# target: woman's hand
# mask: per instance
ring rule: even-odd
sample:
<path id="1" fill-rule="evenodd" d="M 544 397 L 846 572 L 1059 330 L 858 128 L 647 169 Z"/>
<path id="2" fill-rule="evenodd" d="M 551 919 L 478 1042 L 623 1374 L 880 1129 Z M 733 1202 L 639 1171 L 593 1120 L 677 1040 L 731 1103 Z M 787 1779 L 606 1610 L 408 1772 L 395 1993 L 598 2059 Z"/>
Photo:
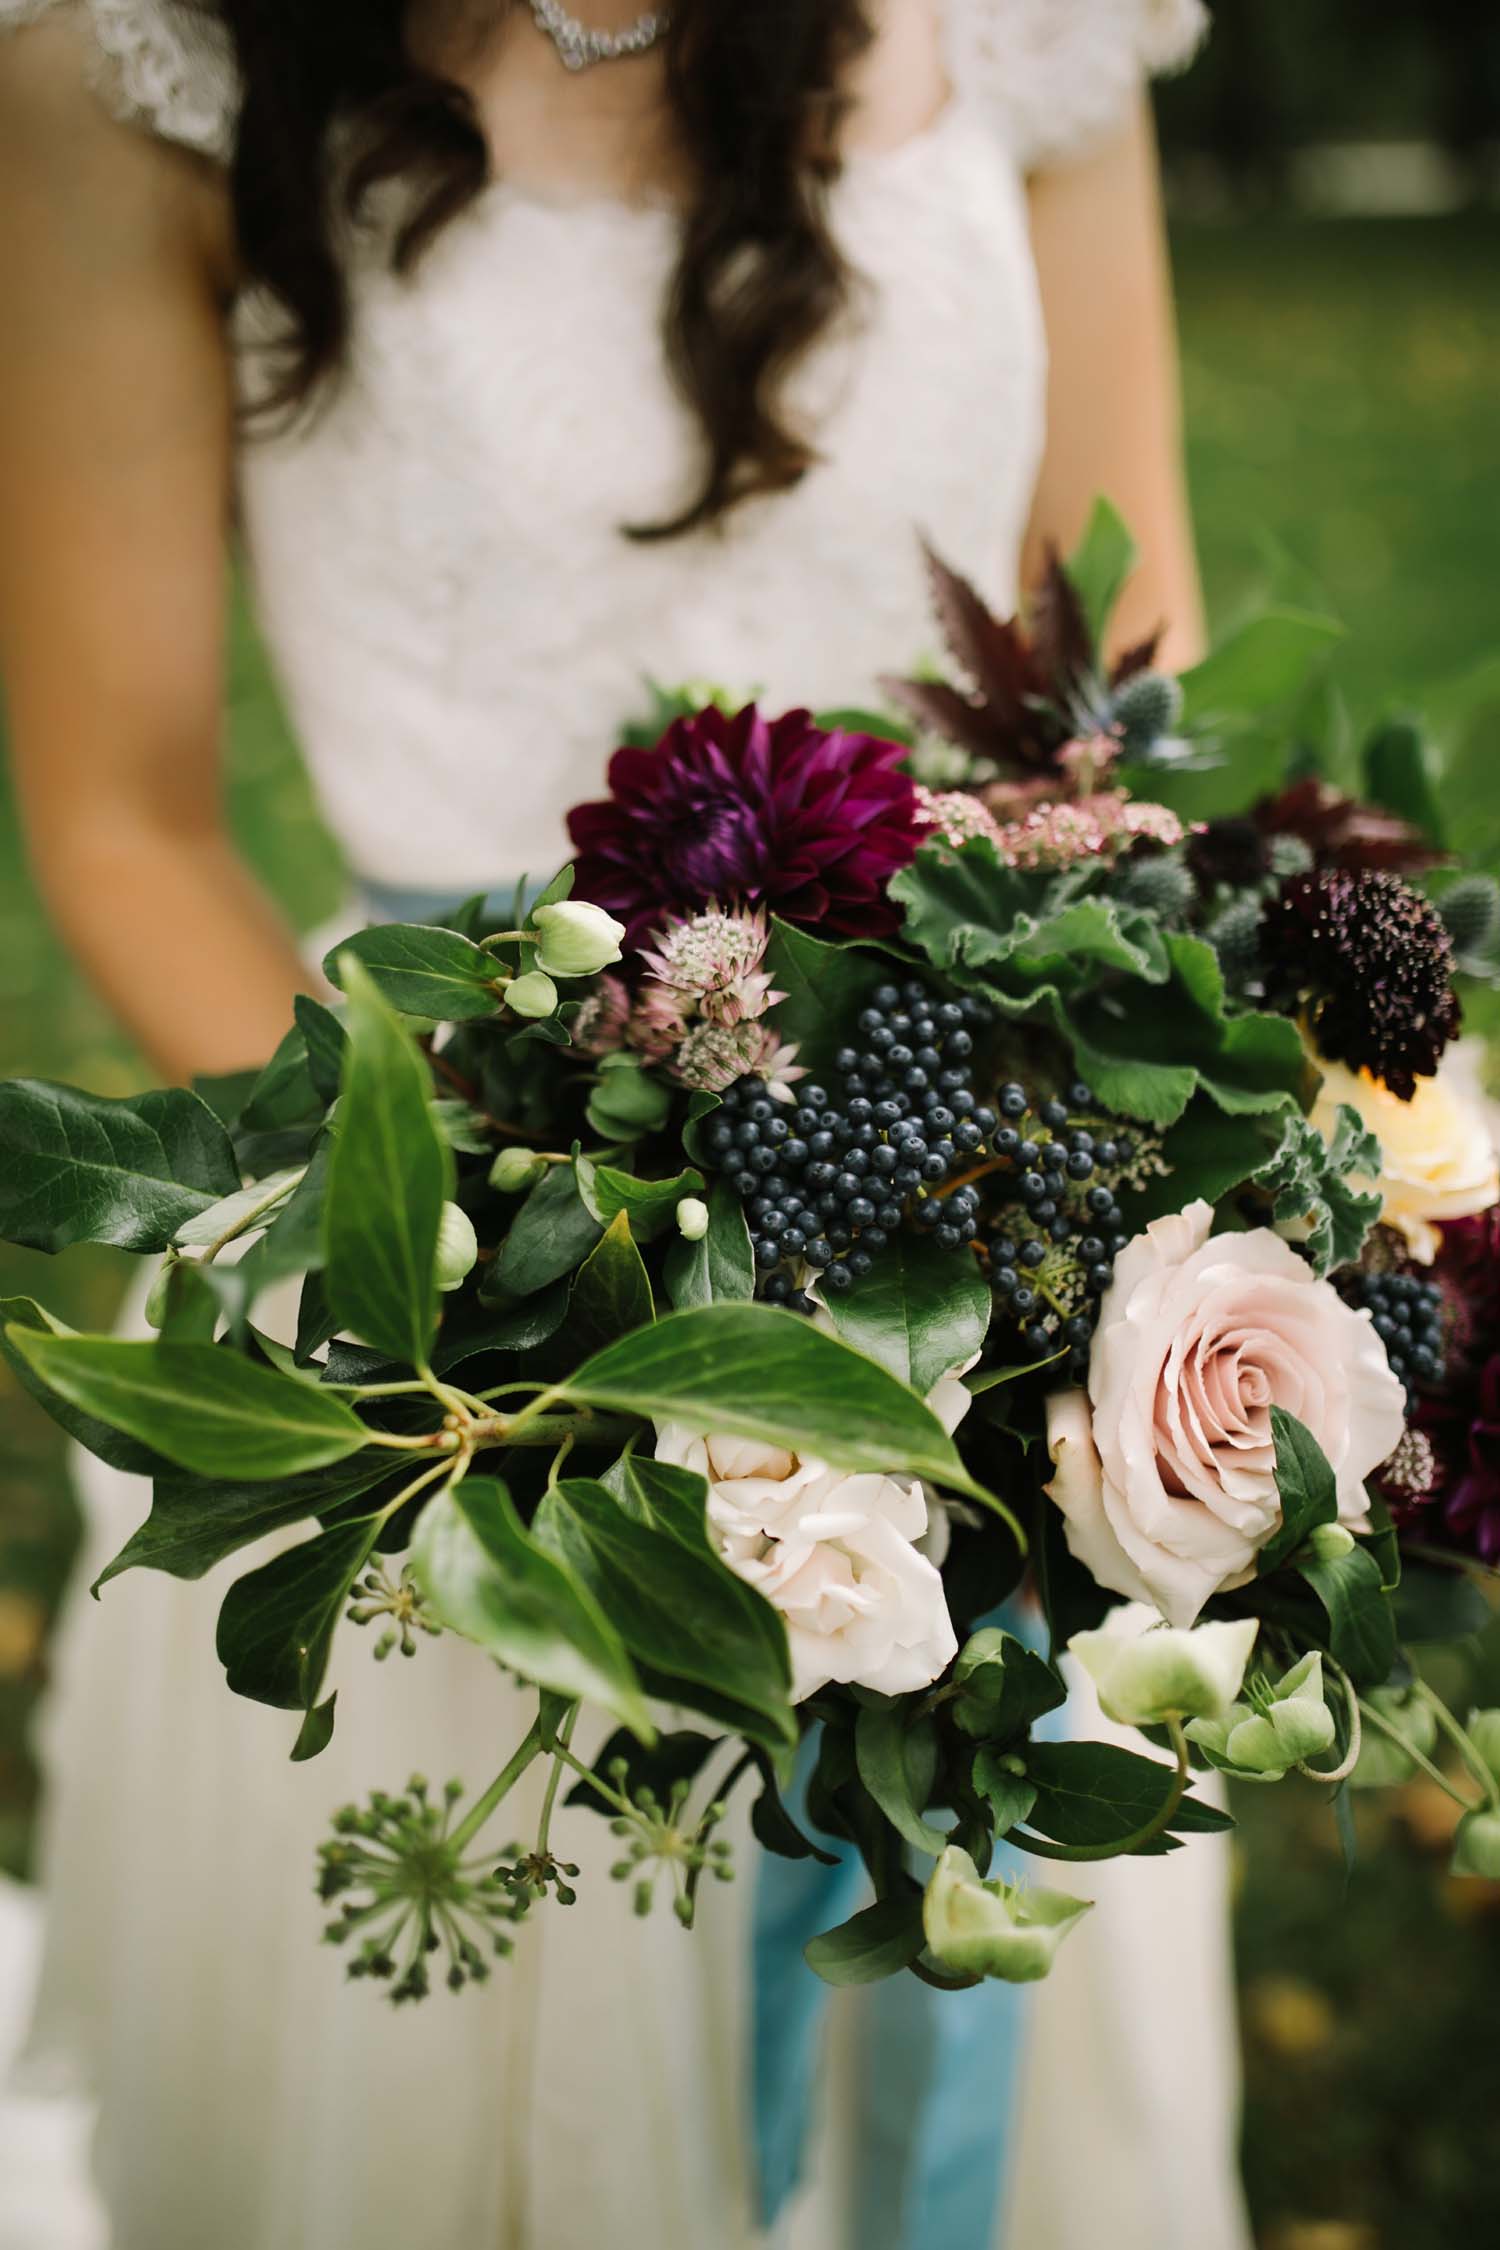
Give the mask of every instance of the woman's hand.
<path id="1" fill-rule="evenodd" d="M 223 185 L 207 165 L 110 120 L 89 85 L 80 26 L 63 13 L 0 45 L 0 300 L 7 312 L 0 364 L 0 676 L 5 682 L 14 770 L 38 879 L 59 927 L 85 970 L 159 1066 L 173 1076 L 245 1066 L 269 1055 L 306 980 L 293 943 L 230 846 L 220 804 L 225 555 L 232 435 L 231 374 L 222 318 L 231 276 Z"/>
<path id="2" fill-rule="evenodd" d="M 1119 508 L 1141 548 L 1141 564 L 1124 593 L 1113 625 L 1118 647 L 1128 646 L 1165 625 L 1161 656 L 1168 668 L 1183 669 L 1203 653 L 1202 605 L 1182 468 L 1177 347 L 1154 136 L 1149 107 L 1143 96 L 1131 129 L 1091 159 L 1037 175 L 1031 187 L 1032 236 L 1039 269 L 1050 354 L 1047 445 L 1028 538 L 1024 584 L 1037 583 L 1047 539 L 1069 550 L 1081 533 L 1094 498 L 1103 493 Z"/>

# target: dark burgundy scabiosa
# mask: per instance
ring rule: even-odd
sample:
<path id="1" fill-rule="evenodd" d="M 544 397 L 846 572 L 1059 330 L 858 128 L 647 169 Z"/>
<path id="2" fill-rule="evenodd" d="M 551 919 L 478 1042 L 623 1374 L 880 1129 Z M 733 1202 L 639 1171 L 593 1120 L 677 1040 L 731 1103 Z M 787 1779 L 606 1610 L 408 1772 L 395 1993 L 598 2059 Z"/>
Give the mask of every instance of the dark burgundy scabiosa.
<path id="1" fill-rule="evenodd" d="M 692 913 L 713 902 L 765 905 L 790 922 L 846 938 L 884 935 L 900 927 L 901 909 L 885 896 L 890 877 L 913 858 L 923 837 L 914 785 L 900 767 L 905 747 L 867 735 L 820 728 L 800 709 L 772 721 L 751 704 L 732 717 L 714 706 L 673 724 L 653 749 L 621 748 L 609 763 L 609 798 L 577 807 L 569 818 L 578 893 L 627 921 L 630 946 L 637 946 L 672 913 Z"/>
<path id="2" fill-rule="evenodd" d="M 1459 1004 L 1452 988 L 1453 948 L 1441 919 L 1427 900 L 1390 873 L 1326 868 L 1288 877 L 1266 908 L 1260 925 L 1260 949 L 1269 1005 L 1289 1014 L 1306 1014 L 1312 1039 L 1325 1058 L 1370 1071 L 1402 1100 L 1413 1098 L 1416 1077 L 1433 1075 L 1459 1023 Z"/>

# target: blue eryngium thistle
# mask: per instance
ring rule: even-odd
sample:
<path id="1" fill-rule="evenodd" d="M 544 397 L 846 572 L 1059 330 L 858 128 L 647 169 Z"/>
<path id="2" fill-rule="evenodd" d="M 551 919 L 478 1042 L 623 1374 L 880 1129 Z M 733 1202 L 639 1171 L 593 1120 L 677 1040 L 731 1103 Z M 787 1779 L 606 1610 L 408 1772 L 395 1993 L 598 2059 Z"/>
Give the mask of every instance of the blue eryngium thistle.
<path id="1" fill-rule="evenodd" d="M 453 1824 L 463 1784 L 450 1781 L 435 1803 L 422 1776 L 414 1776 L 400 1797 L 374 1791 L 365 1809 L 349 1804 L 334 1816 L 334 1835 L 319 1848 L 318 1896 L 324 1901 L 344 1900 L 339 1916 L 324 1929 L 327 1943 L 359 1941 L 347 1974 L 388 1981 L 393 2002 L 425 1998 L 431 1987 L 430 1958 L 445 1953 L 447 1985 L 455 1992 L 490 1975 L 487 1954 L 507 1956 L 513 1948 L 508 1931 L 526 1907 L 493 1871 L 491 1855 L 468 1857 L 470 1842 Z"/>

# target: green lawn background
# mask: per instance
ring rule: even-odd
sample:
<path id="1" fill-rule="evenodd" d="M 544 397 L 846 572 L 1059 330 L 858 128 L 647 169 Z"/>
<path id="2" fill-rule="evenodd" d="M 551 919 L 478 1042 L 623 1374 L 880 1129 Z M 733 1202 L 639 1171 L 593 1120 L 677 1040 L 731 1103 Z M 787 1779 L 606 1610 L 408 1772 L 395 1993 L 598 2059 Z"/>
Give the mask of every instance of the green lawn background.
<path id="1" fill-rule="evenodd" d="M 1176 230 L 1191 478 L 1211 614 L 1222 626 L 1274 586 L 1319 602 L 1351 628 L 1336 673 L 1356 719 L 1414 706 L 1500 648 L 1500 224 L 1480 218 L 1396 222 L 1270 222 Z M 1346 1892 L 1329 1820 L 1310 1788 L 1244 1793 L 1238 1938 L 1246 2016 L 1247 2174 L 1263 2250 L 1448 2250 L 1460 2241 L 1500 2242 L 1500 2172 L 1494 2163 L 1494 2119 L 1500 2112 L 1500 1920 L 1496 1889 L 1444 1880 L 1440 1826 L 1421 1797 L 1384 1819 Z M 0 1390 L 0 1864 L 26 1867 L 36 1785 L 27 1734 L 45 1676 L 46 1628 L 66 1570 L 73 1521 L 52 1428 L 12 1390 Z M 103 1091 L 125 1091 L 146 1076 L 67 965 L 30 888 L 11 803 L 0 780 L 0 1071 L 67 1078 Z M 339 882 L 242 614 L 237 609 L 230 691 L 234 814 L 247 850 L 278 894 L 312 921 L 334 905 Z M 80 1326 L 106 1323 L 121 1285 L 122 1263 L 103 1253 L 56 1261 L 0 1249 L 0 1292 L 31 1291 Z M 1500 1701 L 1500 1673 L 1482 1687 Z"/>

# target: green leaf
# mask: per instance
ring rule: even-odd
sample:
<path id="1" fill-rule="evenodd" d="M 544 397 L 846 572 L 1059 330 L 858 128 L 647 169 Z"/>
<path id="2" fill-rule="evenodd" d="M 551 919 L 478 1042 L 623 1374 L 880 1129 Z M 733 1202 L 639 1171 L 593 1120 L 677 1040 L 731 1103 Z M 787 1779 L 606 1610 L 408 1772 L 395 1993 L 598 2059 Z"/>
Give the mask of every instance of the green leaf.
<path id="1" fill-rule="evenodd" d="M 972 1770 L 973 1785 L 990 1810 L 993 1835 L 1002 1836 L 1031 1814 L 1038 1793 L 1036 1785 L 1010 1769 L 1002 1754 L 988 1748 L 982 1748 L 975 1753 Z"/>
<path id="2" fill-rule="evenodd" d="M 325 1676 L 332 1638 L 355 1581 L 368 1560 L 380 1527 L 379 1516 L 372 1516 L 302 1542 L 235 1582 L 226 1595 L 218 1619 L 217 1650 L 232 1692 L 275 1707 L 313 1712 Z M 332 1711 L 325 1706 L 324 1715 L 300 1734 L 293 1756 L 312 1756 L 332 1732 Z"/>
<path id="3" fill-rule="evenodd" d="M 930 1825 L 923 1816 L 934 1779 L 937 1760 L 936 1731 L 930 1719 L 913 1721 L 910 1710 L 898 1702 L 886 1700 L 861 1707 L 856 1723 L 855 1748 L 859 1777 L 882 1813 L 907 1843 L 935 1859 L 950 1841 L 946 1832 Z"/>
<path id="4" fill-rule="evenodd" d="M 1182 676 L 1184 730 L 1191 733 L 1241 724 L 1284 705 L 1305 688 L 1312 673 L 1344 633 L 1334 620 L 1293 609 L 1270 609 L 1227 637 L 1201 663 Z"/>
<path id="5" fill-rule="evenodd" d="M 664 1264 L 665 1284 L 674 1308 L 683 1310 L 721 1301 L 747 1301 L 754 1296 L 755 1272 L 753 1253 L 742 1204 L 726 1181 L 716 1178 L 708 1197 L 709 1223 L 707 1234 L 693 1242 L 679 1235 L 667 1251 Z"/>
<path id="6" fill-rule="evenodd" d="M 885 1473 L 914 1472 L 998 1508 L 999 1503 L 970 1477 L 950 1439 L 924 1402 L 874 1362 L 790 1312 L 762 1304 L 721 1303 L 676 1313 L 600 1352 L 559 1387 L 574 1400 L 711 1430 L 751 1436 L 816 1455 L 836 1466 Z"/>
<path id="7" fill-rule="evenodd" d="M 522 1525 L 503 1482 L 471 1476 L 456 1488 L 443 1490 L 423 1511 L 412 1546 L 412 1565 L 441 1620 L 535 1684 L 571 1699 L 587 1700 L 609 1711 L 644 1742 L 655 1740 L 655 1730 L 633 1666 L 616 1628 L 589 1590 L 559 1556 L 540 1545 Z"/>
<path id="8" fill-rule="evenodd" d="M 1031 1826 L 1040 1834 L 1060 1843 L 1090 1846 L 1117 1844 L 1146 1824 L 1162 1807 L 1172 1781 L 1172 1767 L 1113 1745 L 1089 1742 L 1032 1743 L 1025 1753 L 1027 1778 L 1037 1786 L 1037 1798 L 1029 1817 Z M 1234 1825 L 1228 1816 L 1188 1794 L 1168 1823 L 1171 1833 L 1222 1831 Z M 1141 1850 L 1155 1852 L 1170 1847 L 1166 1836 L 1160 1836 Z"/>
<path id="9" fill-rule="evenodd" d="M 443 1202 L 453 1193 L 453 1158 L 431 1115 L 431 1074 L 415 1044 L 352 954 L 342 969 L 349 1001 L 348 1044 L 330 1163 L 325 1217 L 326 1297 L 334 1323 L 405 1364 L 420 1365 L 427 1355 L 437 1318 L 435 1252 Z"/>
<path id="10" fill-rule="evenodd" d="M 815 1079 L 830 1072 L 834 1054 L 848 1042 L 849 1028 L 887 971 L 878 955 L 824 942 L 773 918 L 765 965 L 783 998 L 777 1005 L 775 1021 L 779 1037 L 798 1046 L 798 1063 Z"/>
<path id="11" fill-rule="evenodd" d="M 1315 1437 L 1297 1418 L 1278 1405 L 1272 1405 L 1270 1417 L 1276 1456 L 1276 1483 L 1282 1506 L 1282 1526 L 1261 1551 L 1257 1565 L 1261 1576 L 1280 1567 L 1303 1545 L 1316 1526 L 1337 1521 L 1338 1511 L 1336 1477 Z"/>
<path id="12" fill-rule="evenodd" d="M 925 1398 L 941 1377 L 974 1360 L 983 1343 L 992 1309 L 989 1288 L 970 1257 L 944 1250 L 929 1238 L 899 1232 L 868 1274 L 855 1280 L 847 1290 L 828 1294 L 828 1311 L 842 1339 L 886 1368 L 902 1383 Z"/>
<path id="13" fill-rule="evenodd" d="M 1076 1065 L 1106 1107 L 1156 1126 L 1174 1125 L 1199 1089 L 1231 1116 L 1270 1112 L 1297 1101 L 1308 1069 L 1297 1027 L 1286 1018 L 1256 1013 L 1228 1014 L 1222 975 L 1212 948 L 1197 938 L 1173 933 L 1164 938 L 1172 975 L 1165 990 L 1130 982 L 1102 992 L 1080 995 L 1052 1009 L 1059 1028 L 1072 1042 Z"/>
<path id="14" fill-rule="evenodd" d="M 1134 568 L 1138 552 L 1124 519 L 1106 498 L 1097 498 L 1081 543 L 1066 562 L 1066 574 L 1080 600 L 1096 651 L 1104 650 L 1110 621 L 1119 597 Z"/>
<path id="15" fill-rule="evenodd" d="M 984 971 L 984 986 L 1017 1001 L 1044 984 L 1064 989 L 1093 985 L 1102 973 L 1113 970 L 1160 984 L 1168 972 L 1159 932 L 1150 917 L 1099 896 L 1079 898 L 1055 907 L 1053 877 L 1019 871 L 1004 862 L 990 839 L 977 836 L 958 848 L 931 844 L 891 881 L 890 894 L 906 906 L 904 936 L 944 972 Z"/>
<path id="16" fill-rule="evenodd" d="M 86 1240 L 139 1252 L 163 1251 L 180 1226 L 240 1187 L 240 1175 L 227 1132 L 212 1110 L 197 1095 L 175 1088 L 115 1101 L 34 1079 L 0 1083 L 0 1238 L 50 1254 Z"/>
<path id="17" fill-rule="evenodd" d="M 22 1353 L 15 1332 L 26 1329 L 44 1335 L 71 1337 L 76 1333 L 28 1297 L 0 1298 L 0 1353 L 18 1381 L 66 1434 L 111 1466 L 131 1475 L 153 1476 L 169 1466 L 164 1456 L 101 1420 L 82 1411 L 42 1379 L 40 1373 Z"/>
<path id="18" fill-rule="evenodd" d="M 998 1749 L 1027 1735 L 1036 1720 L 1066 1702 L 1066 1690 L 1054 1667 L 1017 1637 L 997 1627 L 984 1627 L 972 1634 L 955 1662 L 954 1683 L 962 1690 L 953 1700 L 953 1716 L 963 1732 Z"/>
<path id="19" fill-rule="evenodd" d="M 763 1786 L 751 1810 L 752 1831 L 762 1848 L 776 1855 L 796 1860 L 811 1858 L 826 1866 L 838 1866 L 838 1857 L 822 1848 L 805 1835 L 788 1813 L 769 1760 L 760 1752 L 757 1760 Z"/>
<path id="20" fill-rule="evenodd" d="M 1248 1180 L 1267 1159 L 1270 1135 L 1282 1120 L 1259 1115 L 1227 1116 L 1206 1094 L 1196 1092 L 1180 1119 L 1165 1132 L 1162 1150 L 1165 1173 L 1149 1178 L 1142 1189 L 1129 1193 L 1128 1208 L 1131 1230 L 1141 1229 L 1154 1218 L 1183 1210 L 1190 1203 L 1200 1199 L 1214 1205 Z"/>
<path id="21" fill-rule="evenodd" d="M 529 1193 L 492 1268 L 486 1297 L 522 1297 L 535 1294 L 574 1270 L 600 1240 L 604 1226 L 582 1201 L 575 1165 L 554 1166 Z"/>
<path id="22" fill-rule="evenodd" d="M 304 1762 L 321 1754 L 331 1740 L 334 1729 L 337 1696 L 336 1692 L 323 1703 L 308 1710 L 291 1754 L 292 1762 Z"/>
<path id="23" fill-rule="evenodd" d="M 915 1887 L 877 1902 L 836 1928 L 811 1938 L 803 1949 L 806 1962 L 824 1982 L 834 1986 L 863 1985 L 881 1981 L 909 1967 L 923 1949 L 922 1895 Z"/>
<path id="24" fill-rule="evenodd" d="M 197 1580 L 227 1556 L 268 1535 L 316 1515 L 326 1517 L 390 1486 L 410 1470 L 389 1453 L 371 1449 L 332 1467 L 274 1481 L 236 1481 L 167 1469 L 155 1479 L 150 1515 L 98 1577 L 94 1591 L 131 1568 L 153 1569 L 183 1580 Z"/>
<path id="25" fill-rule="evenodd" d="M 326 957 L 323 968 L 336 987 L 346 987 L 345 958 L 352 954 L 390 1005 L 406 1016 L 452 1022 L 498 1016 L 503 1005 L 494 988 L 500 969 L 494 957 L 451 929 L 418 925 L 388 924 L 369 928 L 350 937 Z"/>
<path id="26" fill-rule="evenodd" d="M 1357 1545 L 1345 1554 L 1326 1560 L 1307 1550 L 1295 1557 L 1295 1568 L 1320 1600 L 1328 1616 L 1330 1652 L 1358 1687 L 1381 1686 L 1389 1677 L 1398 1652 L 1393 1603 L 1383 1583 L 1379 1562 L 1366 1546 Z"/>
<path id="27" fill-rule="evenodd" d="M 599 1066 L 599 1081 L 589 1101 L 587 1115 L 589 1126 L 605 1141 L 633 1141 L 665 1124 L 671 1109 L 671 1092 L 667 1085 L 647 1071 L 638 1057 L 624 1053 L 603 1058 Z"/>
<path id="28" fill-rule="evenodd" d="M 331 1393 L 271 1372 L 223 1347 L 204 1343 L 167 1343 L 56 1335 L 14 1324 L 7 1332 L 13 1345 L 44 1382 L 76 1408 L 140 1440 L 172 1462 L 207 1477 L 232 1476 L 250 1481 L 293 1476 L 351 1456 L 367 1443 L 369 1433 L 348 1405 Z"/>
<path id="29" fill-rule="evenodd" d="M 250 1231 L 254 1222 L 264 1227 L 302 1179 L 304 1166 L 278 1170 L 237 1190 L 184 1222 L 173 1237 L 178 1247 L 203 1248 Z"/>
<path id="30" fill-rule="evenodd" d="M 572 1332 L 581 1351 L 590 1351 L 655 1320 L 655 1309 L 649 1276 L 632 1236 L 629 1215 L 621 1209 L 579 1271 L 573 1286 L 570 1313 Z"/>
<path id="31" fill-rule="evenodd" d="M 294 1018 L 306 1049 L 308 1071 L 317 1093 L 326 1105 L 337 1098 L 340 1086 L 346 1037 L 342 1024 L 331 1008 L 308 995 L 298 994 L 294 1001 Z"/>
<path id="32" fill-rule="evenodd" d="M 704 1183 L 702 1173 L 690 1167 L 669 1178 L 649 1180 L 637 1178 L 605 1163 L 578 1166 L 580 1193 L 598 1221 L 607 1228 L 621 1212 L 629 1214 L 632 1230 L 638 1240 L 652 1240 L 673 1223 L 677 1202 L 702 1190 Z"/>
<path id="33" fill-rule="evenodd" d="M 693 1704 L 697 1690 L 709 1690 L 715 1712 L 726 1699 L 742 1714 L 737 1730 L 777 1751 L 796 1743 L 797 1727 L 789 1702 L 789 1663 L 782 1621 L 758 1593 L 732 1573 L 709 1546 L 704 1524 L 706 1488 L 703 1479 L 661 1463 L 631 1461 L 627 1474 L 644 1515 L 629 1512 L 606 1486 L 588 1479 L 565 1479 L 546 1492 L 533 1526 L 537 1541 L 565 1562 L 612 1618 L 633 1658 L 669 1687 L 673 1698 Z"/>
<path id="34" fill-rule="evenodd" d="M 1273 1217 L 1281 1224 L 1307 1226 L 1303 1246 L 1318 1276 L 1356 1259 L 1384 1204 L 1377 1182 L 1384 1166 L 1379 1142 L 1352 1105 L 1339 1104 L 1334 1134 L 1327 1142 L 1317 1125 L 1293 1111 L 1282 1122 L 1282 1138 L 1276 1150 L 1252 1175 L 1255 1184 L 1272 1198 Z M 1362 1189 L 1353 1184 L 1361 1176 L 1369 1184 Z"/>
<path id="35" fill-rule="evenodd" d="M 445 1326 L 431 1363 L 439 1375 L 451 1373 L 467 1361 L 489 1352 L 527 1352 L 550 1340 L 561 1329 L 567 1316 L 570 1292 L 566 1281 L 560 1280 L 540 1293 L 488 1314 L 481 1309 L 480 1317 L 467 1326 Z"/>
<path id="36" fill-rule="evenodd" d="M 1409 720 L 1391 721 L 1376 731 L 1366 744 L 1362 755 L 1366 793 L 1375 802 L 1408 821 L 1435 844 L 1442 845 L 1444 834 L 1431 759 L 1420 729 Z"/>
<path id="37" fill-rule="evenodd" d="M 307 1044 L 300 1026 L 294 1023 L 250 1088 L 236 1123 L 236 1136 L 276 1137 L 308 1128 L 319 1119 L 322 1107 L 310 1070 Z"/>

